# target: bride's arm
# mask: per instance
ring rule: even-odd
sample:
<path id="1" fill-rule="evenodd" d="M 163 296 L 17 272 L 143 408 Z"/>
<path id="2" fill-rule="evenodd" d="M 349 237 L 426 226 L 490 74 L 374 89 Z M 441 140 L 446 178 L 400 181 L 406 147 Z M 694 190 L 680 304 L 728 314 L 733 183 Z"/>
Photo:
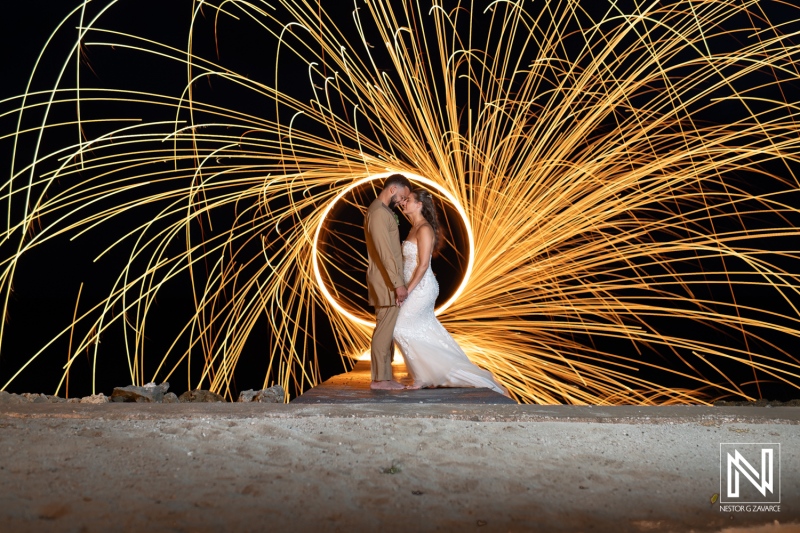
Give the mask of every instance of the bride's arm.
<path id="1" fill-rule="evenodd" d="M 418 229 L 417 235 L 418 263 L 409 283 L 407 288 L 409 293 L 417 286 L 423 277 L 429 266 L 433 243 L 433 230 L 429 225 L 425 225 Z"/>

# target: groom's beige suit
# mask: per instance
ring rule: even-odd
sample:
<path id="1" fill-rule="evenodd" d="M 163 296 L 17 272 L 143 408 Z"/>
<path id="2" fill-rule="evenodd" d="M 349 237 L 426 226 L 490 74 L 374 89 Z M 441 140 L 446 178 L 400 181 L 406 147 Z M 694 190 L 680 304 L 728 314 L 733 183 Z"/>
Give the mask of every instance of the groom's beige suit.
<path id="1" fill-rule="evenodd" d="M 376 308 L 376 324 L 371 343 L 371 368 L 372 380 L 381 381 L 392 379 L 393 333 L 399 310 L 396 301 L 395 287 L 404 286 L 402 266 L 403 263 L 398 224 L 393 211 L 386 206 L 380 199 L 376 198 L 369 206 L 364 225 L 368 256 L 367 282 L 369 294 L 368 302 Z"/>

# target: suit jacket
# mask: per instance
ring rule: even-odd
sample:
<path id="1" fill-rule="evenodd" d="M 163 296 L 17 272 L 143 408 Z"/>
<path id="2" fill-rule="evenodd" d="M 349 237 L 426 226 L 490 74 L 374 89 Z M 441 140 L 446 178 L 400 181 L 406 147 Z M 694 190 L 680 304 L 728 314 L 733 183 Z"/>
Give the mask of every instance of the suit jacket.
<path id="1" fill-rule="evenodd" d="M 368 209 L 364 225 L 368 256 L 367 283 L 369 294 L 368 300 L 370 305 L 379 307 L 396 305 L 396 297 L 394 289 L 405 284 L 402 269 L 403 260 L 398 227 L 393 211 L 376 198 L 371 204 Z"/>

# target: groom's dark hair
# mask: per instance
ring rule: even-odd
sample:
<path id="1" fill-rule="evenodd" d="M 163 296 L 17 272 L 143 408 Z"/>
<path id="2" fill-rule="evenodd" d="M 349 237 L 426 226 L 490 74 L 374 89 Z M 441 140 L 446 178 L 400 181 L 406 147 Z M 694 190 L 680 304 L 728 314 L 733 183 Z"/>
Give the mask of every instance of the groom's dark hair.
<path id="1" fill-rule="evenodd" d="M 386 178 L 383 184 L 383 191 L 393 185 L 401 187 L 407 187 L 410 191 L 412 187 L 410 181 L 403 175 L 398 173 L 390 175 Z"/>

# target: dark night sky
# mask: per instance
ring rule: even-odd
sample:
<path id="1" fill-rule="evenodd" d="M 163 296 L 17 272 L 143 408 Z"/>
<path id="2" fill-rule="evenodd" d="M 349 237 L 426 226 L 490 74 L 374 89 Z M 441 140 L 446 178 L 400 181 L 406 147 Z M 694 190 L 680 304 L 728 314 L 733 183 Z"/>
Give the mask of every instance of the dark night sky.
<path id="1" fill-rule="evenodd" d="M 102 299 L 125 262 L 124 255 L 112 256 L 96 265 L 90 260 L 99 249 L 116 238 L 122 226 L 140 223 L 148 211 L 140 211 L 127 220 L 123 217 L 86 238 L 71 242 L 62 238 L 27 253 L 20 262 L 9 312 L 8 327 L 0 360 L 0 380 L 4 383 L 32 354 L 70 322 L 81 282 L 85 282 L 81 302 L 96 302 Z M 2 49 L 10 75 L 0 90 L 0 99 L 17 95 L 24 91 L 32 68 L 49 35 L 74 5 L 61 0 L 35 0 L 17 5 L 12 17 L 3 18 Z M 88 49 L 81 76 L 85 84 L 111 88 L 140 89 L 152 92 L 173 95 L 179 94 L 185 83 L 186 70 L 176 63 L 154 60 L 145 54 L 96 47 Z M 105 15 L 100 26 L 130 32 L 182 49 L 186 46 L 192 3 L 187 0 L 139 0 L 120 3 Z M 253 79 L 263 80 L 272 77 L 274 51 L 267 45 L 274 42 L 257 29 L 234 33 L 222 24 L 219 29 L 220 51 L 226 66 Z M 185 323 L 173 317 L 189 317 L 193 310 L 191 291 L 185 279 L 161 289 L 147 332 L 147 343 L 156 354 L 170 344 L 178 327 Z M 68 341 L 65 336 L 28 367 L 8 388 L 13 392 L 36 391 L 52 392 L 61 376 L 61 367 L 67 359 Z M 268 364 L 264 347 L 269 343 L 265 322 L 257 325 L 238 364 L 236 389 L 259 388 Z M 99 390 L 109 393 L 112 387 L 130 382 L 119 334 L 113 329 L 102 338 L 98 370 Z M 32 85 L 33 90 L 49 90 L 74 39 L 74 22 L 63 29 L 45 55 Z M 323 378 L 344 371 L 331 332 L 321 325 L 316 342 L 321 351 L 320 367 Z M 206 101 L 216 99 L 220 105 L 229 106 L 231 101 L 250 110 L 264 107 L 264 100 L 246 92 L 241 94 L 204 87 Z M 89 394 L 90 356 L 76 360 L 71 376 L 70 396 Z M 194 50 L 213 58 L 212 19 L 201 17 Z M 55 149 L 76 141 L 77 132 L 67 132 L 51 138 L 46 148 Z M 185 374 L 178 370 L 177 377 L 170 378 L 173 390 L 179 394 L 187 388 Z M 9 161 L 11 143 L 7 140 L 0 143 L 1 162 Z M 1 126 L 4 132 L 14 130 L 14 117 L 6 117 Z M 163 115 L 151 115 L 137 108 L 132 114 L 141 113 L 144 119 L 163 120 Z M 350 9 L 339 13 L 351 24 Z M 74 62 L 67 69 L 67 80 L 73 74 Z M 29 142 L 17 153 L 28 154 Z M 95 2 L 95 8 L 107 4 Z"/>
<path id="2" fill-rule="evenodd" d="M 15 281 L 6 336 L 0 361 L 0 379 L 4 382 L 38 349 L 70 322 L 81 281 L 85 283 L 81 300 L 87 302 L 100 300 L 108 291 L 111 280 L 117 276 L 124 262 L 120 256 L 96 265 L 91 260 L 101 243 L 107 244 L 121 225 L 140 222 L 140 218 L 124 219 L 74 243 L 60 238 L 39 250 L 33 250 L 22 259 Z M 5 98 L 23 93 L 36 58 L 51 33 L 76 3 L 62 0 L 33 0 L 14 4 L 13 16 L 5 16 L 0 20 L 3 62 L 7 66 L 0 97 Z M 185 72 L 165 62 L 142 63 L 142 56 L 127 55 L 121 60 L 107 49 L 89 49 L 86 63 L 93 71 L 83 70 L 84 81 L 91 85 L 121 88 L 140 87 L 142 70 L 146 70 L 150 75 L 145 84 L 150 91 L 172 94 L 184 84 Z M 137 1 L 120 4 L 107 14 L 101 26 L 127 30 L 178 47 L 185 46 L 191 12 L 191 1 Z M 61 375 L 60 367 L 66 361 L 68 344 L 65 337 L 33 363 L 8 389 L 13 392 L 36 391 L 52 393 Z M 191 312 L 191 296 L 185 285 L 173 285 L 159 297 L 153 323 L 148 332 L 148 344 L 163 349 L 173 338 L 175 323 L 169 323 L 169 317 L 186 315 Z M 110 332 L 103 338 L 98 375 L 98 390 L 109 395 L 113 386 L 128 384 L 130 379 L 121 342 Z M 44 57 L 33 83 L 33 89 L 50 89 L 75 36 L 63 32 Z M 71 376 L 70 396 L 90 394 L 89 355 L 77 359 Z M 259 377 L 244 384 L 242 388 L 259 388 L 266 369 L 263 357 L 243 360 L 243 368 Z M 7 140 L 0 143 L 0 156 L 6 177 L 11 145 Z M 60 134 L 48 147 L 75 142 L 78 133 Z M 185 377 L 172 380 L 172 390 L 179 394 L 187 388 Z M 2 125 L 3 133 L 10 131 L 15 124 L 6 118 Z M 74 69 L 74 61 L 66 72 L 68 78 Z M 253 346 L 266 340 L 253 338 Z M 127 61 L 140 62 L 131 69 Z M 252 58 L 261 56 L 254 49 Z"/>
<path id="3" fill-rule="evenodd" d="M 31 252 L 21 262 L 8 322 L 8 331 L 0 359 L 0 385 L 30 356 L 30 350 L 53 336 L 70 320 L 80 282 L 106 278 L 119 272 L 111 264 L 95 265 L 86 259 L 97 249 L 96 242 L 86 240 L 77 244 L 61 240 L 43 250 Z M 0 100 L 22 93 L 36 58 L 51 31 L 73 6 L 69 0 L 26 0 L 6 9 L 0 21 L 0 48 L 4 75 L 0 91 Z M 185 46 L 191 3 L 186 0 L 136 0 L 114 10 L 104 25 L 132 28 L 135 33 L 151 36 L 179 47 Z M 265 50 L 256 33 L 223 36 L 225 58 L 235 70 L 255 77 L 268 76 L 272 65 L 270 50 Z M 13 392 L 36 391 L 52 393 L 61 371 L 53 371 L 66 360 L 66 343 L 59 343 L 8 388 Z M 96 69 L 96 83 L 111 86 L 129 87 L 140 82 L 139 73 L 123 68 L 124 64 L 111 57 L 108 51 L 90 50 L 87 62 Z M 267 365 L 258 346 L 268 340 L 255 335 L 240 363 L 241 376 L 257 375 L 256 380 L 236 384 L 239 389 L 259 387 Z M 148 87 L 155 91 L 173 94 L 175 86 L 182 86 L 186 70 L 154 62 L 149 71 Z M 177 286 L 159 299 L 159 318 L 191 312 L 191 302 L 185 287 Z M 56 41 L 56 48 L 44 58 L 42 74 L 35 79 L 34 88 L 49 88 L 52 84 L 52 75 L 67 52 L 63 49 L 71 40 Z M 98 374 L 99 389 L 108 394 L 113 386 L 127 384 L 129 377 L 123 364 L 100 366 Z M 171 340 L 171 328 L 165 324 L 163 328 L 153 327 L 151 345 L 159 345 Z M 7 139 L 0 142 L 0 160 L 4 182 L 9 168 L 10 144 Z M 341 371 L 338 355 L 328 353 L 323 365 L 323 376 Z M 89 381 L 75 377 L 70 389 L 70 396 L 89 394 Z M 75 365 L 75 376 L 88 374 L 89 358 Z M 173 380 L 173 390 L 179 394 L 186 389 L 185 378 Z M 88 300 L 103 293 L 87 286 L 83 296 Z M 11 122 L 7 117 L 0 122 L 2 134 L 8 133 Z M 771 394 L 783 398 L 792 392 L 777 388 Z M 322 336 L 321 345 L 332 346 L 331 339 Z M 349 19 L 350 6 L 340 13 Z M 199 42 L 197 47 L 210 46 L 209 42 Z M 114 346 L 105 350 L 120 350 L 121 346 Z M 115 356 L 121 362 L 124 355 Z"/>

